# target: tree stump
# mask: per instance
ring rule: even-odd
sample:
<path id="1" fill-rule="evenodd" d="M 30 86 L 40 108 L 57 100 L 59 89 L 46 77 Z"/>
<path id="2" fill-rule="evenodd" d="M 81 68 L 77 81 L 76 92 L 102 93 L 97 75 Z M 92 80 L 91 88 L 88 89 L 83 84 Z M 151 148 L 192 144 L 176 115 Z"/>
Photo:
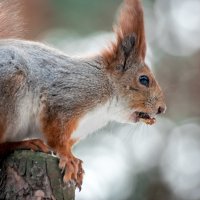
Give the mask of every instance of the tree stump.
<path id="1" fill-rule="evenodd" d="M 4 159 L 0 159 L 0 199 L 11 200 L 47 200 L 71 200 L 75 199 L 75 189 L 74 185 L 70 184 L 64 184 L 62 180 L 62 175 L 60 170 L 58 166 L 58 159 L 48 154 L 43 153 L 39 152 L 34 152 L 26 150 L 21 151 L 16 151 Z"/>

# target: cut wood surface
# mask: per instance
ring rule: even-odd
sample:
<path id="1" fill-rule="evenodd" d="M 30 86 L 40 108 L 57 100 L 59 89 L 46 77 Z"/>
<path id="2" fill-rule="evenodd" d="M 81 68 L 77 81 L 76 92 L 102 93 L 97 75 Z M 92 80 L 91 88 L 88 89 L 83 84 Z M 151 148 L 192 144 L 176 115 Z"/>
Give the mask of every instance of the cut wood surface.
<path id="1" fill-rule="evenodd" d="M 38 200 L 43 199 L 48 200 L 71 200 L 75 199 L 75 188 L 73 184 L 64 184 L 62 180 L 62 175 L 60 170 L 58 166 L 58 158 L 52 156 L 52 155 L 39 152 L 36 152 L 25 150 L 21 151 L 16 151 L 4 159 L 0 159 L 0 199 L 11 200 Z"/>

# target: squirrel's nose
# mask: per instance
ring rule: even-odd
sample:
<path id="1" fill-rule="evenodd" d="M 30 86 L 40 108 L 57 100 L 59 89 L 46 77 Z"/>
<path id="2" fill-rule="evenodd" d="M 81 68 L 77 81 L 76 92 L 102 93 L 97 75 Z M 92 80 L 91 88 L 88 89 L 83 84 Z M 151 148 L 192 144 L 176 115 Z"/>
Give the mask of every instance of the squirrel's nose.
<path id="1" fill-rule="evenodd" d="M 158 109 L 157 114 L 161 114 L 165 112 L 166 110 L 166 106 L 159 106 Z"/>

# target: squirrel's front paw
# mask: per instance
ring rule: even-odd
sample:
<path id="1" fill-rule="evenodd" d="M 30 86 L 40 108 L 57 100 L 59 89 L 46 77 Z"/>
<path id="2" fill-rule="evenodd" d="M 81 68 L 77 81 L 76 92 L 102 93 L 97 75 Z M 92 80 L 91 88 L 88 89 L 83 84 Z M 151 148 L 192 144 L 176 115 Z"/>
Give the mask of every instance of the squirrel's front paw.
<path id="1" fill-rule="evenodd" d="M 60 158 L 59 167 L 63 170 L 64 174 L 63 180 L 65 183 L 74 182 L 75 182 L 75 186 L 79 188 L 79 192 L 81 189 L 82 181 L 83 179 L 84 171 L 82 167 L 82 161 L 79 159 L 73 156 L 69 157 L 71 158 L 62 157 Z"/>

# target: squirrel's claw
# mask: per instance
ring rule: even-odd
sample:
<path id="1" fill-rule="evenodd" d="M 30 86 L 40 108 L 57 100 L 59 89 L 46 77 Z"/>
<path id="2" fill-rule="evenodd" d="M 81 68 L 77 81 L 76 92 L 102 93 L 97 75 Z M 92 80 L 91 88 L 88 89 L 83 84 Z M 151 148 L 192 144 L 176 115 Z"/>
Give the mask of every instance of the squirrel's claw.
<path id="1" fill-rule="evenodd" d="M 82 161 L 77 158 L 73 156 L 69 157 L 71 158 L 61 158 L 60 161 L 59 166 L 64 173 L 63 182 L 69 184 L 74 183 L 75 187 L 77 187 L 81 192 L 81 188 L 83 179 L 84 171 L 82 167 Z"/>

